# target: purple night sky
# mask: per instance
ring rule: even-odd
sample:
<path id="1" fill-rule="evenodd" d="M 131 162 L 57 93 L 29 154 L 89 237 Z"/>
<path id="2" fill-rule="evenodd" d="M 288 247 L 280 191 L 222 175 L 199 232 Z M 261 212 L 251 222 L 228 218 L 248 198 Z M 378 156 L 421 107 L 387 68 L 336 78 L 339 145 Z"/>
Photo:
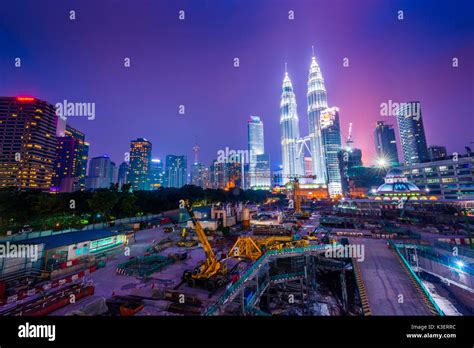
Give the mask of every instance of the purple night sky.
<path id="1" fill-rule="evenodd" d="M 257 0 L 193 1 L 135 0 L 121 1 L 3 0 L 0 9 L 0 96 L 30 95 L 54 103 L 65 101 L 96 103 L 96 119 L 74 118 L 68 123 L 84 132 L 91 145 L 90 157 L 107 153 L 119 165 L 133 138 L 144 137 L 153 142 L 153 156 L 163 158 L 168 154 L 185 154 L 192 162 L 192 148 L 196 141 L 201 147 L 200 161 L 208 166 L 220 148 L 247 149 L 247 123 L 250 114 L 261 116 L 265 126 L 265 145 L 274 167 L 280 163 L 279 105 L 285 61 L 295 89 L 302 136 L 307 134 L 306 83 L 313 45 L 326 82 L 329 106 L 339 106 L 343 140 L 346 136 L 349 122 L 353 122 L 353 137 L 356 147 L 362 148 L 364 164 L 372 164 L 374 158 L 373 129 L 377 119 L 396 124 L 394 117 L 380 117 L 380 102 L 420 100 L 428 145 L 446 145 L 449 152 L 464 152 L 464 147 L 474 141 L 473 70 L 474 54 L 473 1 L 444 1 L 319 0 L 307 1 Z M 180 8 L 186 11 L 186 21 L 177 20 Z M 15 57 L 22 57 L 22 68 L 14 68 Z M 123 68 L 124 57 L 131 57 L 131 68 Z M 398 9 L 404 10 L 405 20 L 397 20 Z M 76 10 L 76 21 L 69 20 L 69 10 Z M 233 68 L 233 57 L 240 58 L 240 68 Z M 459 68 L 452 68 L 452 57 L 459 58 Z M 288 20 L 288 10 L 295 11 L 295 21 Z M 186 114 L 179 116 L 178 107 L 185 104 Z M 343 67 L 343 57 L 349 57 L 350 67 Z"/>

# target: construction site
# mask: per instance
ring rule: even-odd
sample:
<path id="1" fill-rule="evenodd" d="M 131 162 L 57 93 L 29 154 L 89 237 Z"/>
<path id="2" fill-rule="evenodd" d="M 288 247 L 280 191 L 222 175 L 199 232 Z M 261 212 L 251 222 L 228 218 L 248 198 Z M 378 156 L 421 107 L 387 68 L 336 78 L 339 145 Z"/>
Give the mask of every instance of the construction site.
<path id="1" fill-rule="evenodd" d="M 217 204 L 207 207 L 193 207 L 189 201 L 180 201 L 181 208 L 163 215 L 157 220 L 135 226 L 133 232 L 105 231 L 101 240 L 88 242 L 90 246 L 97 245 L 99 252 L 70 260 L 52 263 L 56 251 L 46 252 L 45 265 L 52 271 L 16 279 L 10 278 L 3 281 L 3 295 L 0 315 L 153 316 L 181 315 L 230 316 L 252 315 L 257 316 L 353 316 L 376 315 L 443 315 L 447 313 L 471 313 L 469 294 L 472 290 L 472 275 L 466 266 L 460 279 L 451 282 L 461 286 L 457 296 L 463 304 L 457 310 L 430 290 L 437 288 L 420 279 L 421 264 L 412 262 L 418 257 L 433 258 L 426 247 L 407 243 L 414 237 L 402 228 L 375 230 L 368 229 L 369 224 L 365 219 L 334 215 L 328 205 L 301 201 L 298 178 L 294 178 L 290 201 L 271 201 L 263 205 Z M 41 240 L 43 248 L 62 246 L 73 237 L 69 236 L 49 237 Z M 76 250 L 81 247 L 86 234 L 82 234 L 83 239 L 69 242 L 68 250 Z M 442 267 L 424 262 L 424 268 L 433 274 Z M 404 302 L 397 301 L 399 293 L 404 295 Z"/>

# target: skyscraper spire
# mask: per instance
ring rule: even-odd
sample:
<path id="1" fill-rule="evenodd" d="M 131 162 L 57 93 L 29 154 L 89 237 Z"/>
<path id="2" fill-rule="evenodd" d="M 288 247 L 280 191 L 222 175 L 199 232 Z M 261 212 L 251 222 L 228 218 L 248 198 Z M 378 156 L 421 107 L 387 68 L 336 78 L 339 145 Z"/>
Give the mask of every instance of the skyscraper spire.
<path id="1" fill-rule="evenodd" d="M 283 173 L 285 176 L 292 175 L 304 175 L 304 167 L 303 156 L 299 157 L 298 154 L 298 146 L 297 141 L 300 137 L 299 128 L 299 121 L 297 113 L 297 108 L 296 99 L 292 84 L 287 71 L 287 67 L 285 63 L 285 75 L 283 80 L 280 107 L 280 127 L 281 135 L 282 157 Z M 289 180 L 284 178 L 283 182 L 285 183 Z"/>
<path id="2" fill-rule="evenodd" d="M 193 145 L 194 159 L 194 163 L 197 164 L 198 162 L 198 156 L 200 148 L 196 140 L 194 147 Z"/>

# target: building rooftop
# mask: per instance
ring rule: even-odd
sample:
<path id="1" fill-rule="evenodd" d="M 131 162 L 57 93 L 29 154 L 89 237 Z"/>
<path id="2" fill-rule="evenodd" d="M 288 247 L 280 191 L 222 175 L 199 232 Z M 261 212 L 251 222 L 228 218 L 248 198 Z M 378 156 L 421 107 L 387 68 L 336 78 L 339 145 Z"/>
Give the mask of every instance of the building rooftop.
<path id="1" fill-rule="evenodd" d="M 108 229 L 101 229 L 97 230 L 89 230 L 73 232 L 64 233 L 35 238 L 20 241 L 10 242 L 17 244 L 44 244 L 46 250 L 79 243 L 89 241 L 91 241 L 108 237 L 123 234 L 122 232 L 118 232 Z"/>
<path id="2" fill-rule="evenodd" d="M 380 185 L 376 191 L 376 195 L 396 194 L 417 193 L 421 192 L 419 188 L 414 184 L 408 181 L 404 174 L 400 169 L 394 168 L 389 171 L 386 175 L 384 184 Z"/>

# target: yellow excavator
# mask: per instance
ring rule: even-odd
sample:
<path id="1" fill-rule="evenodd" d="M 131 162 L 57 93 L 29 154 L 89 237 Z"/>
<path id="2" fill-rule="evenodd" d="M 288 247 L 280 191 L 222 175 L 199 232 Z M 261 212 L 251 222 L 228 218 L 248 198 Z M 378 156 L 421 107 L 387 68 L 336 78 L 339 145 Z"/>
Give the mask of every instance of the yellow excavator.
<path id="1" fill-rule="evenodd" d="M 195 240 L 188 240 L 187 237 L 187 232 L 185 227 L 184 226 L 181 230 L 181 240 L 177 242 L 177 245 L 180 247 L 193 247 L 199 243 Z"/>
<path id="2" fill-rule="evenodd" d="M 197 235 L 204 251 L 206 257 L 205 261 L 201 262 L 192 270 L 186 270 L 183 274 L 183 281 L 187 283 L 191 287 L 203 287 L 210 291 L 212 291 L 224 285 L 227 281 L 227 269 L 226 265 L 220 262 L 216 257 L 209 242 L 201 225 L 195 216 L 188 201 L 186 201 L 184 206 L 190 217 Z"/>

